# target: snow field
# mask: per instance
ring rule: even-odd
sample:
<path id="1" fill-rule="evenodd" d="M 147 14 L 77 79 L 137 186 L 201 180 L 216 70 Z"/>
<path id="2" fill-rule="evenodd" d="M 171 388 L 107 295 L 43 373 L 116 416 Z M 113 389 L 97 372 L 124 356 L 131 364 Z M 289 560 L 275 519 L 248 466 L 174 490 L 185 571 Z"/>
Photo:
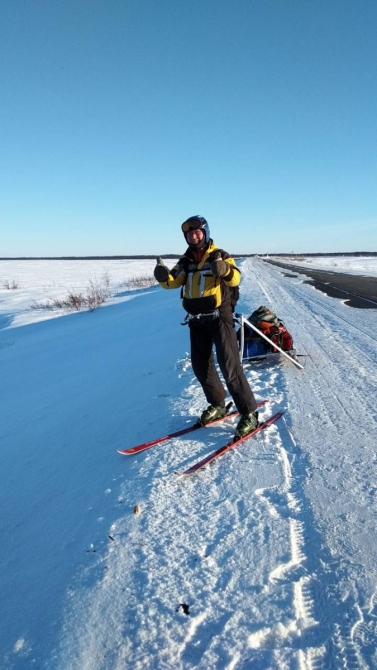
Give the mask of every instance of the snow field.
<path id="1" fill-rule="evenodd" d="M 11 334 L 15 344 L 0 351 L 0 360 L 5 376 L 1 399 L 5 419 L 0 430 L 2 469 L 8 475 L 2 486 L 3 536 L 9 538 L 2 574 L 7 576 L 7 610 L 1 635 L 4 669 L 39 667 L 60 670 L 235 669 L 308 670 L 376 667 L 377 612 L 376 479 L 376 311 L 351 309 L 257 258 L 243 262 L 242 301 L 238 307 L 246 316 L 262 303 L 274 309 L 292 333 L 297 350 L 308 355 L 303 372 L 284 360 L 245 365 L 245 371 L 258 400 L 269 398 L 261 413 L 263 419 L 281 407 L 285 416 L 257 437 L 237 447 L 192 478 L 184 479 L 175 474 L 227 441 L 233 430 L 231 420 L 169 442 L 133 457 L 116 456 L 113 448 L 130 445 L 182 428 L 202 411 L 205 400 L 189 364 L 187 328 L 178 325 L 183 315 L 177 291 L 148 290 L 91 314 L 76 314 L 63 319 L 0 331 L 0 342 Z M 19 592 L 25 593 L 22 610 L 18 604 Z M 46 507 L 50 514 L 38 521 Z"/>
<path id="2" fill-rule="evenodd" d="M 51 303 L 55 299 L 64 300 L 69 292 L 85 294 L 90 282 L 103 286 L 108 283 L 112 297 L 108 300 L 106 304 L 115 304 L 125 300 L 127 291 L 124 284 L 134 278 L 148 276 L 152 277 L 155 264 L 155 260 L 151 259 L 140 260 L 127 259 L 123 260 L 73 260 L 69 261 L 59 260 L 0 261 L 0 327 L 24 325 L 72 313 L 65 308 L 61 309 L 54 308 L 50 310 L 42 309 L 31 309 L 31 304 L 35 302 L 41 304 Z M 14 282 L 19 287 L 15 290 L 3 288 L 7 281 L 11 286 Z"/>
<path id="3" fill-rule="evenodd" d="M 289 257 L 276 257 L 277 261 L 281 261 L 285 263 L 290 263 L 311 269 L 321 269 L 333 272 L 344 272 L 348 274 L 359 274 L 376 277 L 377 275 L 377 256 L 320 256 L 318 257 L 298 257 L 297 261 Z"/>

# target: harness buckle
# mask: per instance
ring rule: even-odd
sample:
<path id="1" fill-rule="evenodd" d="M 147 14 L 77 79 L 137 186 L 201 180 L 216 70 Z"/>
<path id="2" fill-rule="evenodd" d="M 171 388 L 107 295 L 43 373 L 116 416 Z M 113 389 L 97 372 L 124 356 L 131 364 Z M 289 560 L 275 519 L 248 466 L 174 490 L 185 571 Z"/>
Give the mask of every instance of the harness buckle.
<path id="1" fill-rule="evenodd" d="M 220 317 L 220 312 L 218 308 L 210 312 L 201 313 L 196 315 L 192 315 L 188 313 L 185 318 L 181 325 L 188 325 L 191 321 L 196 322 L 204 322 L 207 320 L 211 321 L 216 319 Z"/>

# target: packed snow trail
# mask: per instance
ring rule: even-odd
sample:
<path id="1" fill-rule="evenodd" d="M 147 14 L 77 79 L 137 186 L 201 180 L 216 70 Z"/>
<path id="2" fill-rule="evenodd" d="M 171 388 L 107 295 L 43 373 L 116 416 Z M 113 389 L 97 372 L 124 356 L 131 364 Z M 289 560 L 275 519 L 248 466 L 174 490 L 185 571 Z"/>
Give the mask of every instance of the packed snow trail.
<path id="1" fill-rule="evenodd" d="M 112 542 L 100 562 L 104 573 L 93 588 L 78 590 L 67 614 L 59 667 L 72 669 L 149 668 L 191 669 L 256 668 L 373 668 L 377 664 L 375 623 L 377 612 L 376 581 L 377 549 L 373 536 L 376 518 L 375 412 L 372 392 L 376 376 L 370 362 L 376 358 L 376 343 L 372 336 L 376 313 L 351 311 L 339 302 L 318 294 L 299 280 L 285 279 L 278 270 L 255 259 L 243 263 L 242 308 L 246 314 L 263 302 L 276 311 L 292 333 L 298 349 L 311 355 L 302 374 L 288 364 L 246 366 L 250 383 L 259 398 L 270 397 L 287 410 L 284 420 L 258 438 L 237 448 L 194 479 L 182 482 L 173 473 L 222 444 L 230 429 L 223 424 L 190 440 L 180 438 L 127 462 L 131 470 L 122 492 L 130 512 L 110 527 Z M 188 358 L 178 362 L 187 390 L 169 402 L 172 417 L 197 415 L 203 407 L 203 394 L 192 376 Z M 132 514 L 132 503 L 140 505 L 141 515 Z"/>

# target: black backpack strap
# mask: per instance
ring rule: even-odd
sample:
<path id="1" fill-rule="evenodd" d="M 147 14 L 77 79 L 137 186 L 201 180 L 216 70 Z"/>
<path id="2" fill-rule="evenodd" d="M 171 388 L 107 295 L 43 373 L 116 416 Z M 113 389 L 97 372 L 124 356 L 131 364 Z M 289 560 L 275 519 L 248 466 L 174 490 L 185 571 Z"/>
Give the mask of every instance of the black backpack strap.
<path id="1" fill-rule="evenodd" d="M 182 284 L 180 292 L 180 297 L 182 301 L 184 294 L 184 290 L 186 283 L 189 270 L 189 266 L 191 261 L 189 257 L 186 254 L 179 259 L 178 263 L 179 267 L 179 271 L 178 274 L 183 271 L 186 275 L 186 279 L 184 283 Z"/>
<path id="2" fill-rule="evenodd" d="M 228 298 L 230 302 L 233 313 L 239 297 L 239 286 L 230 287 L 221 281 L 222 302 Z M 224 250 L 219 248 L 213 251 L 208 257 L 208 261 L 211 263 L 214 259 L 217 254 L 220 253 L 222 260 L 226 261 L 230 256 L 230 254 Z M 238 268 L 231 265 L 229 265 L 231 273 L 227 277 L 227 279 L 231 279 L 233 277 L 233 273 L 236 271 L 240 272 Z"/>

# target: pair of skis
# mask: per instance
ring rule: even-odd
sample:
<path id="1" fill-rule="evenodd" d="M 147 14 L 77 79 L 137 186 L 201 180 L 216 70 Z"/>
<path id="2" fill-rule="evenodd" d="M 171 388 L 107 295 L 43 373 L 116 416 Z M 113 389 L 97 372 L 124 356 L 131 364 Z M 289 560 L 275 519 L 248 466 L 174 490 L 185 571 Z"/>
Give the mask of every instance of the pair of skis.
<path id="1" fill-rule="evenodd" d="M 243 437 L 233 439 L 184 471 L 179 473 L 184 476 L 189 476 L 196 473 L 208 464 L 242 442 L 252 437 L 266 428 L 279 419 L 283 415 L 284 411 L 279 411 L 265 421 L 259 424 L 257 428 Z M 203 427 L 207 428 L 216 424 L 228 418 L 238 416 L 238 411 L 229 411 L 232 403 L 227 404 L 227 413 L 222 417 L 204 425 L 198 423 L 181 430 L 127 449 L 119 450 L 115 450 L 120 454 L 129 456 L 139 453 L 171 439 L 184 435 L 197 430 Z M 258 409 L 269 401 L 263 400 L 257 404 Z"/>

